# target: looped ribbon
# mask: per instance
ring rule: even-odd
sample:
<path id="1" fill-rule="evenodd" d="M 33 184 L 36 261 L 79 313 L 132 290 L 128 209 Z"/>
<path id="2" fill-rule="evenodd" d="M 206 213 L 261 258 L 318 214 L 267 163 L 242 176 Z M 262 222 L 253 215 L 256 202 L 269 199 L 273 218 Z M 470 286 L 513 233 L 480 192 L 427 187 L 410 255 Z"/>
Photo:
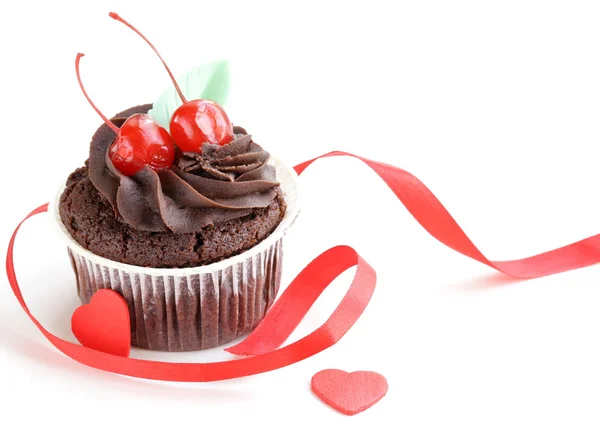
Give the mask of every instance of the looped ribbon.
<path id="1" fill-rule="evenodd" d="M 18 284 L 13 262 L 13 252 L 16 236 L 22 224 L 33 216 L 47 211 L 48 203 L 31 212 L 16 228 L 9 243 L 6 266 L 9 281 L 15 295 L 25 312 L 46 338 L 61 352 L 80 363 L 103 370 L 128 376 L 159 380 L 185 382 L 208 382 L 243 377 L 282 368 L 310 357 L 330 347 L 342 338 L 363 313 L 375 289 L 377 273 L 352 247 L 340 246 L 329 249 L 311 262 L 290 284 L 254 331 L 243 342 L 225 350 L 231 353 L 249 357 L 219 362 L 201 363 L 179 363 L 143 360 L 109 354 L 66 341 L 50 333 L 31 313 L 25 302 Z M 515 278 L 535 278 L 585 267 L 600 262 L 600 235 L 596 235 L 557 249 L 522 259 L 507 261 L 491 261 L 481 253 L 431 191 L 413 175 L 397 167 L 339 151 L 334 151 L 302 163 L 294 167 L 299 175 L 311 164 L 321 158 L 336 156 L 349 156 L 359 159 L 372 169 L 390 188 L 420 225 L 436 239 L 450 248 L 468 257 Z M 352 266 L 357 269 L 350 287 L 335 310 L 322 326 L 296 342 L 281 347 L 328 285 Z"/>

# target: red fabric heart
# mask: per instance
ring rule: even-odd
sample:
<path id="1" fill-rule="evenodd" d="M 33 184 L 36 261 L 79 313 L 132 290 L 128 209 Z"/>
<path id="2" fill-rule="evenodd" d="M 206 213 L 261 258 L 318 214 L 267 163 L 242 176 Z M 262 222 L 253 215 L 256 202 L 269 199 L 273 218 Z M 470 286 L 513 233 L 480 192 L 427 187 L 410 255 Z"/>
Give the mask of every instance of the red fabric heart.
<path id="1" fill-rule="evenodd" d="M 130 322 L 128 307 L 123 297 L 116 292 L 108 289 L 101 289 L 94 294 L 89 304 L 77 308 L 73 314 L 71 321 L 71 326 L 73 334 L 84 347 L 119 356 L 128 357 L 130 352 L 131 345 Z"/>
<path id="2" fill-rule="evenodd" d="M 358 371 L 350 373 L 341 370 L 333 369 L 328 369 L 319 372 L 313 376 L 311 384 L 312 391 L 325 403 L 335 409 L 347 415 L 354 415 L 366 410 L 375 404 L 385 396 L 388 390 L 388 384 L 386 379 L 380 374 L 370 371 Z"/>

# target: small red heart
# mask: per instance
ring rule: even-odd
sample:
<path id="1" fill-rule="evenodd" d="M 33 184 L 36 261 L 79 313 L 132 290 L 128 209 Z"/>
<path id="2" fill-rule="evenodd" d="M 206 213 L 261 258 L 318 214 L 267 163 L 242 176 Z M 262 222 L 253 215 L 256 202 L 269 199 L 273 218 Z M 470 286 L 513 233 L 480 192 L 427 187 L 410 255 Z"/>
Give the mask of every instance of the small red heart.
<path id="1" fill-rule="evenodd" d="M 366 410 L 375 404 L 385 396 L 388 390 L 388 383 L 384 376 L 375 372 L 369 371 L 358 371 L 350 373 L 341 370 L 333 369 L 328 369 L 319 372 L 313 376 L 311 383 L 312 391 L 325 403 L 335 409 L 347 415 L 355 415 Z"/>
<path id="2" fill-rule="evenodd" d="M 111 354 L 125 357 L 129 356 L 131 346 L 130 319 L 127 304 L 123 297 L 116 292 L 108 289 L 100 289 L 92 297 L 91 302 L 76 309 L 72 315 L 71 324 L 72 332 L 80 343 L 85 347 Z"/>

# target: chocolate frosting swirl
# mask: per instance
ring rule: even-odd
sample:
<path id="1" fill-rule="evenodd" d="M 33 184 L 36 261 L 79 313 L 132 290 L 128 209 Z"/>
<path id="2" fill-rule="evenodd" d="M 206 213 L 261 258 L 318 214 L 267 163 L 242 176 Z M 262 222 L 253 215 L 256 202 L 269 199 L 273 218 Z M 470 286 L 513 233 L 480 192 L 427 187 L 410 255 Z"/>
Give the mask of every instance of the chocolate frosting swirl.
<path id="1" fill-rule="evenodd" d="M 254 208 L 261 208 L 269 206 L 279 191 L 274 167 L 267 163 L 270 155 L 252 140 L 251 136 L 242 127 L 234 127 L 235 140 L 224 146 L 204 144 L 201 153 L 179 153 L 171 169 L 156 171 L 147 166 L 131 178 L 121 174 L 113 165 L 108 156 L 108 149 L 117 136 L 105 123 L 97 131 L 91 140 L 89 162 L 89 176 L 94 186 L 110 203 L 118 217 L 135 229 L 154 232 L 171 231 L 175 233 L 195 233 L 208 225 L 245 216 L 251 213 Z M 127 117 L 135 113 L 147 113 L 151 105 L 132 107 L 111 119 L 118 126 L 122 125 Z"/>

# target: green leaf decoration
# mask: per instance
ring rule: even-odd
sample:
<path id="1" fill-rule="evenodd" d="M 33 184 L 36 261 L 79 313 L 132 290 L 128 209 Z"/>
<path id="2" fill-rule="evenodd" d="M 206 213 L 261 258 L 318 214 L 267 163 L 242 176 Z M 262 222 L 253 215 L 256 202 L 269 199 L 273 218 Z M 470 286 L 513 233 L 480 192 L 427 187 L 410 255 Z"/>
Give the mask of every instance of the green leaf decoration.
<path id="1" fill-rule="evenodd" d="M 222 105 L 224 105 L 228 96 L 230 80 L 230 75 L 229 62 L 226 60 L 216 60 L 196 67 L 183 76 L 177 79 L 178 84 L 187 100 L 190 101 L 196 99 L 210 99 Z M 177 108 L 181 106 L 182 102 L 173 84 L 165 90 L 155 102 L 152 109 L 147 113 L 157 121 L 157 123 L 169 131 L 170 119 Z"/>

